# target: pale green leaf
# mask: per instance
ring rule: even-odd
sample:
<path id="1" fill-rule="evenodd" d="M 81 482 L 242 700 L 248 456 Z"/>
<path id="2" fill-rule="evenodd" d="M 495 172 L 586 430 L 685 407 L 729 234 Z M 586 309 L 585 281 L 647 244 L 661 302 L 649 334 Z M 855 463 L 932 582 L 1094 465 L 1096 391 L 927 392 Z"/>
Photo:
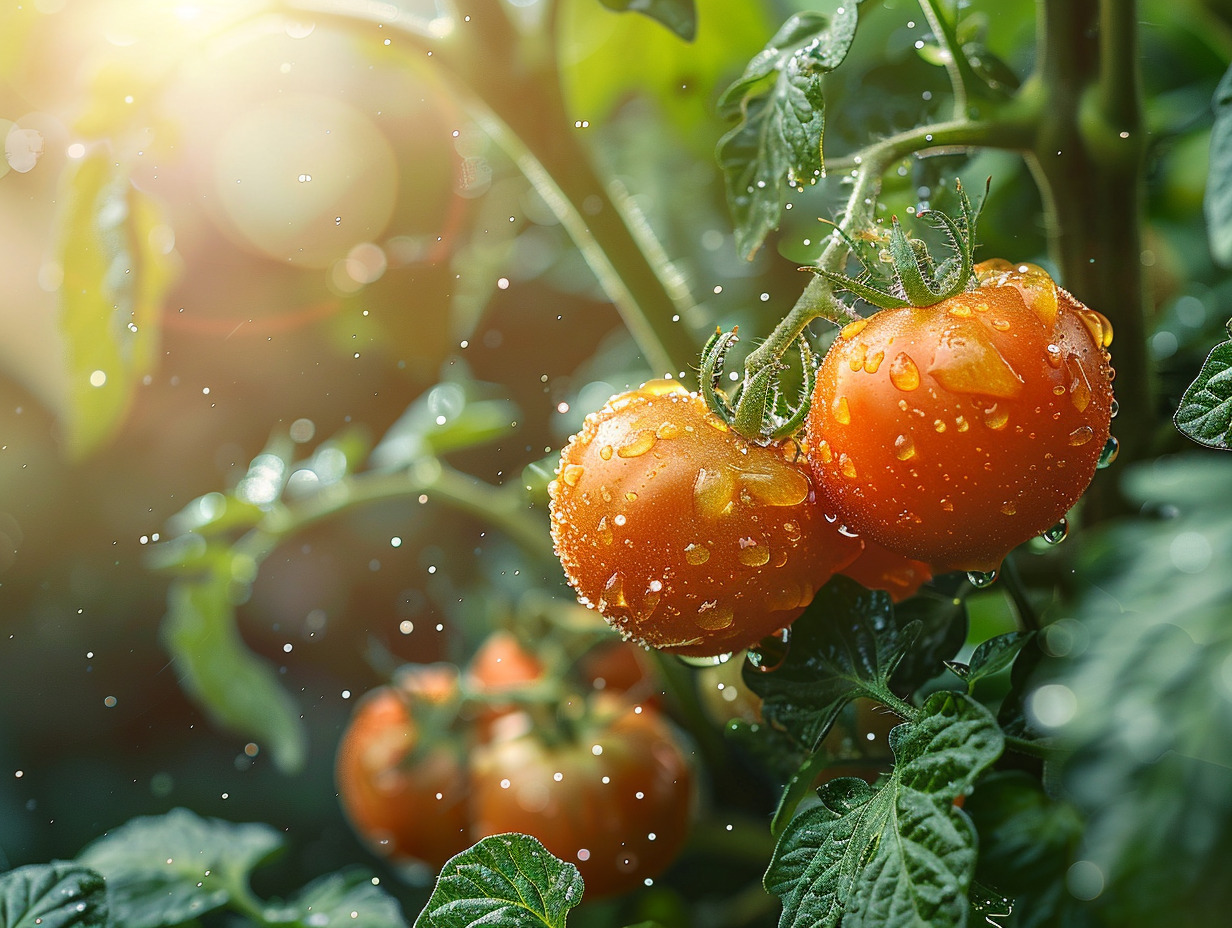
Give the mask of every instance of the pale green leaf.
<path id="1" fill-rule="evenodd" d="M 28 865 L 0 874 L 0 928 L 103 928 L 109 924 L 106 890 L 102 876 L 88 868 L 72 861 L 55 861 L 50 863 Z"/>

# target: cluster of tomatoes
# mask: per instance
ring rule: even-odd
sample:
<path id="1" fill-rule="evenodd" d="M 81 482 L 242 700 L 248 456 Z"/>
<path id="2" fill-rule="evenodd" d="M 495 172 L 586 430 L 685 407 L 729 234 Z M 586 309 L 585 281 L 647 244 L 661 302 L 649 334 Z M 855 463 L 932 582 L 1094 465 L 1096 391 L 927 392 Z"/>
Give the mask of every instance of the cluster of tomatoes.
<path id="1" fill-rule="evenodd" d="M 336 761 L 336 779 L 342 806 L 353 827 L 373 851 L 397 864 L 437 871 L 450 858 L 487 835 L 515 832 L 534 834 L 550 852 L 580 868 L 588 899 L 625 893 L 660 874 L 677 856 L 688 834 L 697 786 L 687 747 L 659 708 L 644 650 L 612 639 L 579 657 L 564 674 L 552 672 L 508 631 L 490 634 L 463 670 L 451 664 L 408 665 L 394 683 L 368 692 L 356 708 L 341 741 Z"/>
<path id="2" fill-rule="evenodd" d="M 1052 528 L 1085 491 L 1106 451 L 1113 412 L 1110 323 L 1065 292 L 1038 266 L 993 260 L 975 266 L 972 287 L 929 306 L 901 306 L 851 322 L 839 332 L 818 371 L 804 436 L 783 441 L 741 435 L 701 397 L 670 381 L 655 381 L 611 399 L 565 447 L 551 490 L 551 527 L 556 551 L 581 602 L 595 609 L 626 637 L 679 654 L 704 656 L 739 650 L 791 624 L 826 581 L 839 572 L 901 601 L 937 573 L 955 570 L 991 573 L 1013 547 Z"/>

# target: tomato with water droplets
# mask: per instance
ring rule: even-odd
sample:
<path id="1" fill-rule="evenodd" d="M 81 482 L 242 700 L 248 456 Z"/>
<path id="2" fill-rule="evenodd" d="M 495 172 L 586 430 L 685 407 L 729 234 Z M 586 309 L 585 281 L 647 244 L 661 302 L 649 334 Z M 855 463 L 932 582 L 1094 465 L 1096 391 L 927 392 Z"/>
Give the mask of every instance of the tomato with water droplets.
<path id="1" fill-rule="evenodd" d="M 583 876 L 587 900 L 628 892 L 663 872 L 678 855 L 688 834 L 696 799 L 694 773 L 681 740 L 666 719 L 653 708 L 614 699 L 598 699 L 592 715 L 567 733 L 536 730 L 514 738 L 482 743 L 472 755 L 471 782 L 474 838 L 513 831 L 534 834 L 551 853 L 576 865 Z"/>
<path id="2" fill-rule="evenodd" d="M 703 399 L 673 382 L 655 381 L 615 397 L 590 417 L 563 450 L 555 481 L 551 485 L 551 528 L 556 552 L 580 601 L 598 610 L 623 635 L 657 648 L 694 656 L 715 655 L 745 647 L 791 623 L 830 577 L 857 556 L 861 542 L 842 535 L 825 516 L 806 466 L 793 442 L 748 442 L 708 409 Z"/>
<path id="3" fill-rule="evenodd" d="M 1082 305 L 1036 266 L 995 260 L 975 267 L 978 287 L 929 306 L 883 310 L 844 327 L 829 350 L 819 371 L 808 422 L 811 466 L 822 497 L 853 531 L 902 556 L 927 563 L 935 570 L 992 571 L 1012 548 L 1054 525 L 1089 486 L 1108 436 L 1112 409 L 1111 327 L 1104 317 Z"/>

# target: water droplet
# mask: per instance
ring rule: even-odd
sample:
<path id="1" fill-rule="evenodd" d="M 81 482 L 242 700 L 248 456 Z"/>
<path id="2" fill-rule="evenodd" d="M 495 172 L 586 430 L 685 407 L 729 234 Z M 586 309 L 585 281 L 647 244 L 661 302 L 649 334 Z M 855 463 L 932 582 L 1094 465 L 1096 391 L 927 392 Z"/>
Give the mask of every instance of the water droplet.
<path id="1" fill-rule="evenodd" d="M 1063 360 L 1059 346 L 1049 343 L 1046 347 L 1046 359 L 1049 365 L 1054 369 L 1058 369 L 1062 366 Z"/>
<path id="2" fill-rule="evenodd" d="M 734 506 L 736 494 L 736 484 L 734 475 L 725 469 L 708 469 L 703 467 L 699 469 L 693 488 L 694 509 L 704 518 L 715 519 L 730 512 Z"/>
<path id="3" fill-rule="evenodd" d="M 604 613 L 607 607 L 628 608 L 628 603 L 623 588 L 623 579 L 618 572 L 612 575 L 605 584 L 604 592 L 599 601 L 599 612 Z"/>
<path id="4" fill-rule="evenodd" d="M 978 589 L 983 589 L 988 587 L 998 579 L 998 572 L 994 570 L 989 572 L 973 571 L 967 572 L 967 579 L 972 585 Z"/>
<path id="5" fill-rule="evenodd" d="M 906 461 L 911 459 L 916 456 L 916 450 L 913 441 L 909 435 L 898 435 L 894 442 L 895 456 L 901 461 Z"/>
<path id="6" fill-rule="evenodd" d="M 565 466 L 562 472 L 562 478 L 567 485 L 571 487 L 576 487 L 584 473 L 584 466 L 577 464 L 570 464 Z"/>
<path id="7" fill-rule="evenodd" d="M 811 487 L 808 479 L 803 472 L 791 468 L 773 474 L 754 472 L 741 473 L 737 479 L 740 495 L 748 503 L 769 506 L 782 506 L 787 507 L 799 505 L 807 500 Z"/>
<path id="8" fill-rule="evenodd" d="M 659 427 L 656 432 L 658 438 L 666 440 L 670 440 L 679 436 L 680 432 L 679 426 L 671 422 L 664 422 Z"/>
<path id="9" fill-rule="evenodd" d="M 1104 446 L 1099 457 L 1097 464 L 1097 469 L 1103 469 L 1114 463 L 1119 454 L 1119 442 L 1115 437 L 1110 436 Z"/>
<path id="10" fill-rule="evenodd" d="M 638 493 L 631 491 L 625 492 L 625 500 L 631 502 L 635 502 L 638 498 Z"/>
<path id="11" fill-rule="evenodd" d="M 1117 400 L 1113 399 L 1110 406 L 1110 418 L 1116 418 L 1119 412 L 1119 404 Z"/>
<path id="12" fill-rule="evenodd" d="M 1069 435 L 1069 444 L 1072 446 L 1080 446 L 1085 444 L 1091 440 L 1094 436 L 1094 430 L 1089 426 L 1080 426 L 1072 431 Z"/>
<path id="13" fill-rule="evenodd" d="M 729 606 L 719 605 L 717 601 L 710 600 L 699 605 L 695 620 L 696 624 L 707 631 L 720 631 L 730 627 L 734 621 L 734 612 Z"/>
<path id="14" fill-rule="evenodd" d="M 700 544 L 690 544 L 684 549 L 685 559 L 690 565 L 699 566 L 707 562 L 710 557 L 710 552 L 708 548 Z"/>
<path id="15" fill-rule="evenodd" d="M 1068 520 L 1063 517 L 1058 522 L 1042 533 L 1039 537 L 1046 543 L 1050 545 L 1055 545 L 1060 543 L 1067 537 L 1069 530 Z"/>
<path id="16" fill-rule="evenodd" d="M 867 357 L 864 366 L 864 370 L 870 374 L 876 373 L 884 359 L 884 351 L 879 351 Z"/>
<path id="17" fill-rule="evenodd" d="M 840 424 L 846 425 L 851 423 L 851 417 L 848 402 L 845 396 L 838 396 L 833 401 L 831 405 L 831 410 L 835 420 Z"/>
<path id="18" fill-rule="evenodd" d="M 657 440 L 656 432 L 649 429 L 641 429 L 627 442 L 617 448 L 616 453 L 620 458 L 633 458 L 641 456 L 652 449 Z"/>
<path id="19" fill-rule="evenodd" d="M 739 543 L 738 560 L 746 566 L 755 567 L 764 566 L 770 560 L 770 551 L 769 547 L 751 538 L 740 538 Z"/>
<path id="20" fill-rule="evenodd" d="M 1011 323 L 1007 320 L 1000 318 L 992 320 L 991 324 L 994 329 L 1001 332 L 1008 331 L 1011 327 Z"/>
<path id="21" fill-rule="evenodd" d="M 839 457 L 840 472 L 849 479 L 854 479 L 858 476 L 854 464 L 846 454 L 842 453 Z"/>
<path id="22" fill-rule="evenodd" d="M 867 351 L 867 346 L 861 343 L 855 346 L 852 350 L 848 358 L 848 366 L 852 372 L 858 372 L 864 367 Z"/>
<path id="23" fill-rule="evenodd" d="M 849 340 L 855 338 L 868 324 L 868 319 L 857 319 L 844 326 L 840 331 L 840 336 L 845 339 Z"/>
<path id="24" fill-rule="evenodd" d="M 962 433 L 968 431 L 969 427 L 969 423 L 964 416 L 960 415 L 955 418 L 955 424 L 958 432 Z"/>
<path id="25" fill-rule="evenodd" d="M 1007 516 L 1012 516 L 1016 514 L 1016 505 L 1012 502 L 1006 502 L 1000 507 L 1000 511 Z"/>
<path id="26" fill-rule="evenodd" d="M 831 463 L 833 459 L 833 452 L 828 442 L 823 439 L 818 444 L 816 451 L 818 459 L 823 463 Z"/>
<path id="27" fill-rule="evenodd" d="M 947 314 L 954 317 L 963 318 L 972 316 L 972 307 L 959 303 L 951 306 L 947 311 Z"/>
<path id="28" fill-rule="evenodd" d="M 909 392 L 918 388 L 920 384 L 920 376 L 918 368 L 912 359 L 904 352 L 899 352 L 891 362 L 889 370 L 889 377 L 893 385 L 898 389 L 904 392 Z"/>
<path id="29" fill-rule="evenodd" d="M 613 449 L 611 445 L 605 445 L 600 448 L 599 453 L 602 460 L 607 461 L 611 459 L 613 454 Z"/>
<path id="30" fill-rule="evenodd" d="M 609 545 L 613 544 L 613 533 L 611 527 L 608 525 L 606 516 L 601 518 L 596 528 L 598 534 L 600 539 L 605 545 Z"/>
<path id="31" fill-rule="evenodd" d="M 946 431 L 947 427 L 945 422 L 939 419 L 935 419 L 933 423 L 934 428 L 936 432 L 941 433 Z"/>
<path id="32" fill-rule="evenodd" d="M 760 641 L 755 645 L 749 648 L 746 654 L 746 660 L 748 665 L 759 672 L 766 673 L 772 672 L 780 668 L 787 658 L 790 646 L 791 637 L 790 628 L 783 628 Z"/>
<path id="33" fill-rule="evenodd" d="M 1061 384 L 1055 384 L 1052 388 L 1053 395 L 1060 396 L 1066 393 L 1066 388 Z"/>
<path id="34" fill-rule="evenodd" d="M 954 505 L 952 501 L 946 498 L 940 499 L 940 506 L 943 511 L 950 512 L 954 511 Z"/>
<path id="35" fill-rule="evenodd" d="M 984 423 L 989 429 L 996 430 L 1001 430 L 1007 425 L 1009 418 L 1008 410 L 999 408 L 998 404 L 995 404 L 984 411 Z"/>

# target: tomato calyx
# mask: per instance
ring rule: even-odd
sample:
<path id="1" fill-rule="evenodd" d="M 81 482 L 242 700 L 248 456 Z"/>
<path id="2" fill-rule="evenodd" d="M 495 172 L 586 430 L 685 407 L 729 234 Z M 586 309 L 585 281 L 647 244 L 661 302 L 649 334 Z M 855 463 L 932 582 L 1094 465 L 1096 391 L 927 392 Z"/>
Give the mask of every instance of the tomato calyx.
<path id="1" fill-rule="evenodd" d="M 835 228 L 865 271 L 858 278 L 821 267 L 811 267 L 807 269 L 880 309 L 893 309 L 911 306 L 921 308 L 934 305 L 975 287 L 974 260 L 976 229 L 980 207 L 973 206 L 962 185 L 960 181 L 955 185 L 961 210 L 958 220 L 936 209 L 921 210 L 916 216 L 946 235 L 952 255 L 937 263 L 922 240 L 910 238 L 895 216 L 888 235 L 878 237 L 874 244 L 878 246 L 884 241 L 884 253 L 879 247 L 871 259 L 863 253 L 869 250 L 869 244 L 861 246 L 839 227 Z M 889 260 L 890 275 L 879 274 L 873 266 Z"/>
<path id="2" fill-rule="evenodd" d="M 780 375 L 788 366 L 777 359 L 753 371 L 748 371 L 730 395 L 720 386 L 727 354 L 738 341 L 738 326 L 729 331 L 717 328 L 702 351 L 699 377 L 701 394 L 708 408 L 732 429 L 749 440 L 760 441 L 779 441 L 789 438 L 801 429 L 807 416 L 816 374 L 812 353 L 805 338 L 797 339 L 802 377 L 798 402 L 792 404 L 784 395 L 780 386 Z"/>

